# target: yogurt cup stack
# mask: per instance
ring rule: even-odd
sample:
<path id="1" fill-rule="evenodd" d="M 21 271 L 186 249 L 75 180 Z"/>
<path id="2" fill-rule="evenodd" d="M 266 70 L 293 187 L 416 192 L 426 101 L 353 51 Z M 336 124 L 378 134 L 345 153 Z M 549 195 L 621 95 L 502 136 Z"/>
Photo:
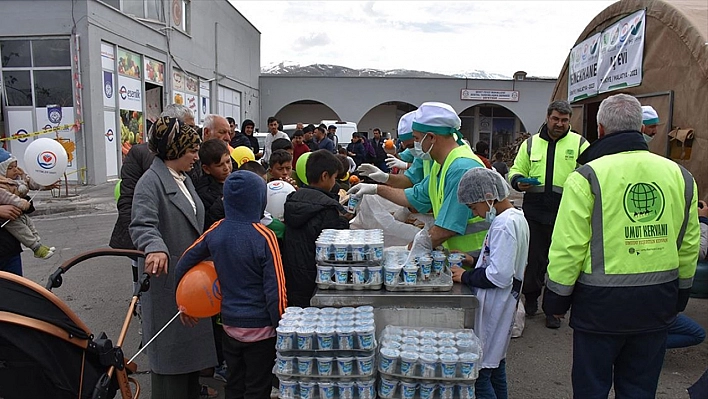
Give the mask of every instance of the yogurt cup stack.
<path id="1" fill-rule="evenodd" d="M 328 229 L 323 230 L 316 242 L 317 277 L 316 282 L 321 289 L 359 290 L 370 289 L 380 289 L 383 285 L 383 270 L 381 266 L 384 254 L 383 230 L 336 230 Z"/>

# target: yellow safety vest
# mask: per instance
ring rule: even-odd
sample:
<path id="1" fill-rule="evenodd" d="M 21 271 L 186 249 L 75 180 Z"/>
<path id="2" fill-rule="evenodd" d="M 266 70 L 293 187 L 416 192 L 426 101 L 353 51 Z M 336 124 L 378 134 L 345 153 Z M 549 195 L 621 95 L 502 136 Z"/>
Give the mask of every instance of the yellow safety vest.
<path id="1" fill-rule="evenodd" d="M 445 178 L 448 170 L 453 161 L 459 158 L 466 158 L 474 160 L 484 167 L 484 163 L 472 152 L 471 148 L 466 145 L 461 145 L 450 152 L 442 166 L 436 162 L 432 163 L 432 167 L 429 173 L 429 195 L 431 202 L 434 217 L 437 218 L 440 210 L 444 202 L 445 182 Z M 490 225 L 483 218 L 477 217 L 473 217 L 467 221 L 467 229 L 464 235 L 457 235 L 447 240 L 443 243 L 444 247 L 450 250 L 459 250 L 465 252 L 472 252 L 481 250 L 486 235 Z"/>

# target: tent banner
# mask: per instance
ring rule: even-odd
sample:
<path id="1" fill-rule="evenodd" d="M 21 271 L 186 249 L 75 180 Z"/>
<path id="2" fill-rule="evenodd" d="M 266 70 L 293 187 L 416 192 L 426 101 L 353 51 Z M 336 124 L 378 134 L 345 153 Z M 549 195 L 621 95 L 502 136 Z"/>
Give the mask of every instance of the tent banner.
<path id="1" fill-rule="evenodd" d="M 601 33 L 597 33 L 579 44 L 572 49 L 570 55 L 569 67 L 568 96 L 568 101 L 572 103 L 579 100 L 597 95 L 598 91 L 599 78 L 597 74 Z"/>
<path id="2" fill-rule="evenodd" d="M 640 85 L 642 81 L 642 70 L 645 35 L 645 10 L 640 10 L 620 20 L 603 31 L 600 43 L 600 50 L 597 75 L 600 77 L 599 93 L 611 91 Z"/>

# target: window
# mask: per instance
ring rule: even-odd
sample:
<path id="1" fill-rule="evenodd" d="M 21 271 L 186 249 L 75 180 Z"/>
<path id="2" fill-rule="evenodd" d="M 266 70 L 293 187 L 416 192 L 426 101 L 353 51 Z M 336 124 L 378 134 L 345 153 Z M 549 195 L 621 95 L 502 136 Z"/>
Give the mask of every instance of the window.
<path id="1" fill-rule="evenodd" d="M 240 105 L 241 99 L 241 94 L 240 92 L 220 86 L 218 88 L 218 114 L 220 115 L 233 117 L 236 121 L 237 125 L 240 125 L 241 121 Z"/>
<path id="2" fill-rule="evenodd" d="M 65 39 L 54 39 L 52 40 L 37 40 L 32 42 L 32 52 L 35 67 L 49 67 L 62 66 L 71 67 L 70 42 Z"/>
<path id="3" fill-rule="evenodd" d="M 122 0 L 122 10 L 125 14 L 132 15 L 138 18 L 145 18 L 145 4 L 144 0 Z"/>
<path id="4" fill-rule="evenodd" d="M 131 15 L 137 18 L 154 20 L 163 22 L 165 21 L 164 14 L 163 0 L 102 0 L 115 8 L 119 9 L 128 15 Z"/>
<path id="5" fill-rule="evenodd" d="M 0 42 L 0 52 L 2 55 L 2 67 L 31 67 L 30 41 L 26 40 L 10 40 Z"/>
<path id="6" fill-rule="evenodd" d="M 3 81 L 5 85 L 5 91 L 7 98 L 7 106 L 32 106 L 32 89 L 29 71 L 3 71 Z"/>
<path id="7" fill-rule="evenodd" d="M 34 70 L 34 82 L 36 102 L 36 107 L 45 107 L 50 104 L 56 104 L 65 107 L 73 106 L 72 78 L 70 70 L 53 70 L 49 71 L 39 70 Z"/>

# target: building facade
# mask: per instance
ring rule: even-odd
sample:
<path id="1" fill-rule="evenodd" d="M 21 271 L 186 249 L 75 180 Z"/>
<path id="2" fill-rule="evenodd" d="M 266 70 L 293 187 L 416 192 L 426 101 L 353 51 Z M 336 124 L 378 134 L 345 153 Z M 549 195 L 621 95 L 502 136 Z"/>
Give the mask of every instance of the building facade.
<path id="1" fill-rule="evenodd" d="M 0 104 L 0 132 L 1 144 L 15 155 L 22 166 L 24 149 L 38 137 L 58 138 L 69 154 L 68 178 L 81 183 L 98 184 L 118 176 L 123 155 L 130 145 L 145 141 L 149 120 L 156 118 L 167 104 L 181 102 L 193 110 L 198 125 L 209 112 L 231 117 L 239 122 L 244 119 L 259 120 L 260 32 L 226 0 L 205 1 L 175 0 L 111 0 L 37 1 L 5 0 L 0 5 L 3 22 L 0 26 Z"/>
<path id="2" fill-rule="evenodd" d="M 556 79 L 527 79 L 525 72 L 517 72 L 513 80 L 478 80 L 454 78 L 361 77 L 314 77 L 271 75 L 262 75 L 260 79 L 261 97 L 261 117 L 260 126 L 265 126 L 265 118 L 275 116 L 284 124 L 303 123 L 318 123 L 322 120 L 339 120 L 357 123 L 359 131 L 371 132 L 377 127 L 395 137 L 398 120 L 401 116 L 427 101 L 438 101 L 450 104 L 462 118 L 462 134 L 473 144 L 481 140 L 492 143 L 492 150 L 511 143 L 519 132 L 536 132 L 545 119 L 546 111 Z"/>

